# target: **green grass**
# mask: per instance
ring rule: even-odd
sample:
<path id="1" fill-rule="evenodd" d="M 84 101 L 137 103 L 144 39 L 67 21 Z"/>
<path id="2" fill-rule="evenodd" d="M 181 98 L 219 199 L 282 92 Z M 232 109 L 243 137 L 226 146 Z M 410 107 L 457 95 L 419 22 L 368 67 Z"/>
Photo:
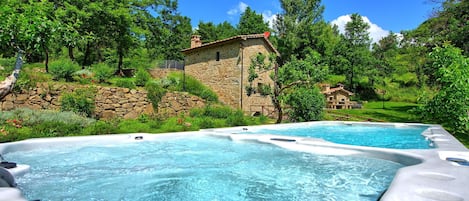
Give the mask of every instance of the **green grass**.
<path id="1" fill-rule="evenodd" d="M 420 105 L 414 103 L 398 102 L 384 102 L 384 109 L 383 106 L 383 102 L 370 102 L 364 104 L 362 109 L 333 110 L 326 110 L 325 120 L 337 120 L 360 121 L 387 122 L 420 122 L 418 116 L 413 113 L 412 110 Z"/>
<path id="2" fill-rule="evenodd" d="M 187 131 L 196 131 L 200 129 L 226 127 L 248 125 L 257 125 L 272 122 L 272 120 L 264 116 L 258 117 L 252 117 L 246 116 L 239 110 L 233 110 L 227 107 L 208 107 L 200 109 L 194 109 L 195 113 L 209 113 L 213 116 L 178 116 L 165 119 L 161 119 L 157 116 L 142 115 L 136 119 L 123 119 L 97 120 L 77 115 L 71 112 L 65 112 L 41 110 L 19 109 L 11 111 L 0 111 L 0 143 L 16 141 L 33 138 L 54 137 L 95 135 L 108 134 L 131 133 L 141 132 L 144 133 L 161 133 Z"/>

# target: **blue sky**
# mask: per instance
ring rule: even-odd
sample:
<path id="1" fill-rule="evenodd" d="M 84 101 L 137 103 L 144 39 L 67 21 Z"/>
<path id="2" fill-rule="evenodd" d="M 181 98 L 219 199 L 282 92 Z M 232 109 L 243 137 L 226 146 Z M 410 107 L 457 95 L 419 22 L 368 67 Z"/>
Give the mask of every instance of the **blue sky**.
<path id="1" fill-rule="evenodd" d="M 436 5 L 429 3 L 429 0 L 322 0 L 322 4 L 326 7 L 323 14 L 324 18 L 327 22 L 338 24 L 341 28 L 350 18 L 346 16 L 356 12 L 365 18 L 370 24 L 373 29 L 369 31 L 371 36 L 376 40 L 381 37 L 392 31 L 398 33 L 402 30 L 410 30 L 415 28 L 430 16 L 432 9 Z M 259 13 L 264 15 L 264 20 L 271 20 L 275 18 L 275 15 L 281 12 L 280 0 L 178 0 L 179 4 L 179 10 L 182 15 L 190 17 L 193 26 L 196 27 L 199 21 L 219 23 L 227 21 L 234 25 L 238 24 L 239 16 L 247 6 Z"/>

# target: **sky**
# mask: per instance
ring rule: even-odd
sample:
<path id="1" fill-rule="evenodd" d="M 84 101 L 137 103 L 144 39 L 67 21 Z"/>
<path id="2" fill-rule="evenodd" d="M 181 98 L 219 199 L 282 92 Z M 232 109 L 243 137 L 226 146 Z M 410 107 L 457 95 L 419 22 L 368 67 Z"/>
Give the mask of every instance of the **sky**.
<path id="1" fill-rule="evenodd" d="M 326 7 L 323 14 L 325 21 L 338 25 L 341 32 L 347 22 L 350 21 L 350 14 L 357 13 L 363 17 L 364 21 L 370 24 L 370 35 L 373 39 L 373 42 L 377 42 L 381 38 L 389 34 L 390 31 L 398 33 L 404 30 L 409 30 L 417 28 L 423 22 L 428 19 L 433 9 L 438 5 L 433 4 L 428 0 L 322 0 L 322 4 Z M 178 0 L 179 5 L 178 9 L 181 15 L 191 18 L 192 26 L 195 28 L 200 21 L 207 22 L 212 22 L 216 24 L 227 21 L 233 25 L 237 25 L 240 16 L 248 6 L 257 13 L 263 15 L 265 21 L 272 23 L 278 13 L 282 12 L 280 4 L 280 0 Z"/>

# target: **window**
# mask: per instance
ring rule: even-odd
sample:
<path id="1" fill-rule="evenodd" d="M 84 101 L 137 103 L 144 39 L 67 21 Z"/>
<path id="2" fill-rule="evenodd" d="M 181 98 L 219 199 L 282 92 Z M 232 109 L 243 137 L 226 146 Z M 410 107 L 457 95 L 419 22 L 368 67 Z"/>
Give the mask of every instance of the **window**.
<path id="1" fill-rule="evenodd" d="M 220 61 L 220 52 L 216 52 L 216 61 Z"/>

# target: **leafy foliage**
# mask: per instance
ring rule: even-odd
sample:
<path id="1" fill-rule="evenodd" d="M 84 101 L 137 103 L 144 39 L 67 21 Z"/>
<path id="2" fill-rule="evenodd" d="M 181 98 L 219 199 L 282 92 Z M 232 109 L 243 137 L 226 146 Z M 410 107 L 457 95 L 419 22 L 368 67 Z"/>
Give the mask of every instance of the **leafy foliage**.
<path id="1" fill-rule="evenodd" d="M 238 29 L 238 34 L 242 35 L 247 34 L 256 34 L 263 33 L 270 30 L 268 24 L 263 20 L 263 16 L 260 14 L 258 14 L 253 10 L 249 7 L 247 7 L 245 11 L 241 14 L 237 29 Z"/>
<path id="2" fill-rule="evenodd" d="M 160 83 L 159 83 L 155 81 L 150 81 L 146 83 L 145 88 L 147 91 L 147 98 L 151 101 L 153 105 L 153 108 L 156 112 L 158 109 L 158 105 L 162 98 L 166 93 L 166 90 L 162 87 L 161 87 Z"/>
<path id="3" fill-rule="evenodd" d="M 189 92 L 189 93 L 200 97 L 205 100 L 213 102 L 217 102 L 218 101 L 218 97 L 216 93 L 214 92 L 209 88 L 200 82 L 200 81 L 189 75 L 177 72 L 174 72 L 169 74 L 167 78 L 161 81 L 163 85 L 163 87 L 173 90 L 178 91 L 185 91 Z"/>
<path id="4" fill-rule="evenodd" d="M 99 63 L 97 64 L 92 66 L 92 70 L 94 74 L 93 76 L 95 80 L 100 83 L 106 82 L 114 75 L 115 69 L 114 69 L 106 64 L 107 63 Z"/>
<path id="5" fill-rule="evenodd" d="M 74 92 L 70 93 L 66 93 L 62 95 L 61 100 L 61 111 L 71 111 L 83 116 L 88 117 L 93 117 L 94 114 L 95 104 L 94 98 L 96 94 L 96 89 L 92 88 L 77 88 Z"/>
<path id="6" fill-rule="evenodd" d="M 151 75 L 144 69 L 140 68 L 141 69 L 138 69 L 135 75 L 135 85 L 138 86 L 145 86 L 146 83 L 151 79 Z"/>
<path id="7" fill-rule="evenodd" d="M 117 78 L 119 79 L 114 79 L 115 83 L 116 86 L 125 88 L 134 89 L 136 88 L 135 82 L 131 79 L 127 78 Z"/>
<path id="8" fill-rule="evenodd" d="M 460 49 L 450 45 L 446 45 L 443 47 L 436 47 L 430 55 L 431 60 L 433 61 L 432 65 L 438 69 L 437 76 L 441 87 L 438 93 L 422 108 L 421 113 L 424 119 L 441 124 L 449 128 L 453 133 L 467 135 L 469 132 L 469 59 L 463 56 Z"/>
<path id="9" fill-rule="evenodd" d="M 76 71 L 80 70 L 80 66 L 77 64 L 69 60 L 57 60 L 50 63 L 50 72 L 52 75 L 54 79 L 58 80 L 63 79 L 66 81 L 73 81 L 73 75 Z"/>
<path id="10" fill-rule="evenodd" d="M 326 106 L 325 103 L 324 95 L 320 93 L 319 89 L 315 87 L 313 88 L 308 88 L 300 87 L 295 90 L 291 93 L 288 94 L 285 98 L 285 104 L 292 106 L 289 110 L 289 117 L 292 121 L 299 122 L 308 121 L 321 120 L 323 116 L 323 108 Z"/>

